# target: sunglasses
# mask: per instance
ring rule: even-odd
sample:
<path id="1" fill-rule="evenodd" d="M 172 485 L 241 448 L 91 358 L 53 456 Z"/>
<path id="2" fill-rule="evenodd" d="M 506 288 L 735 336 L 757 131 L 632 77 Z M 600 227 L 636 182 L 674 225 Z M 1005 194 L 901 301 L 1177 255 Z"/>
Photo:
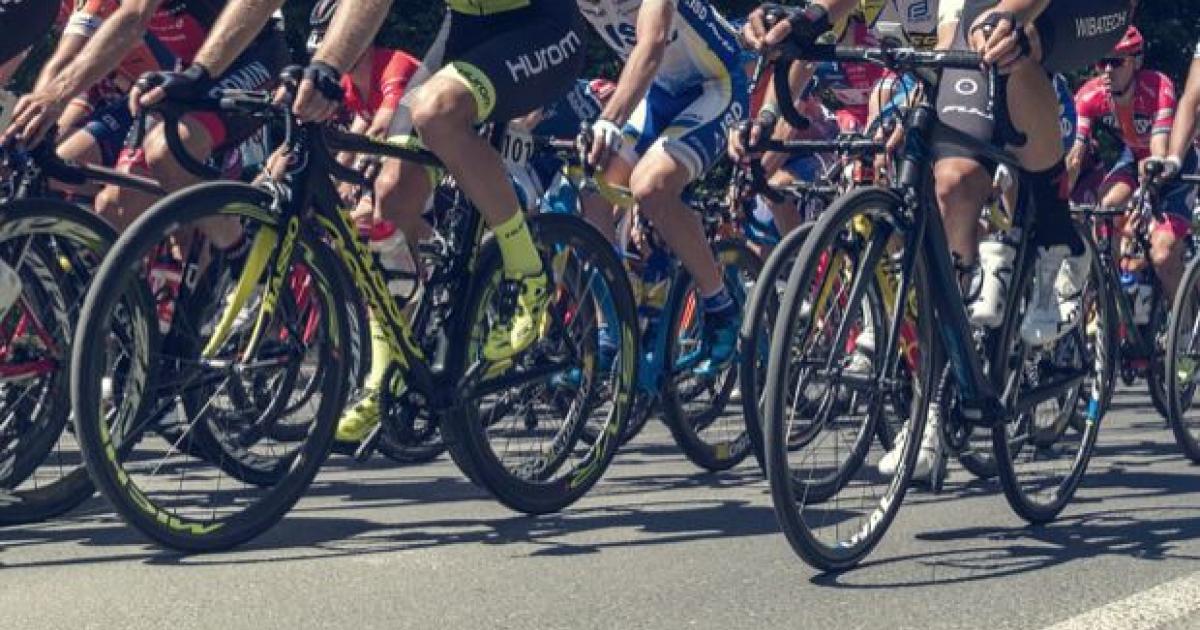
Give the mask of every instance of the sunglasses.
<path id="1" fill-rule="evenodd" d="M 1112 68 L 1120 67 L 1133 58 L 1134 57 L 1112 57 L 1110 58 L 1105 58 L 1101 60 L 1096 64 L 1096 68 L 1100 70 L 1105 70 Z"/>

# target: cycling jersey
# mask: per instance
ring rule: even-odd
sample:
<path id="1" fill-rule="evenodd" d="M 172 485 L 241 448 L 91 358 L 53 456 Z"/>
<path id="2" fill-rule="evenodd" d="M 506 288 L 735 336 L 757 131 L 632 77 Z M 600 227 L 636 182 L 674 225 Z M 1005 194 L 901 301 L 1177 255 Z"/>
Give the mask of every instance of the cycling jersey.
<path id="1" fill-rule="evenodd" d="M 588 80 L 576 80 L 574 88 L 563 98 L 545 109 L 541 120 L 533 131 L 534 135 L 561 138 L 573 138 L 580 132 L 582 125 L 592 123 L 599 117 L 604 104 L 611 95 L 615 86 L 610 82 L 602 79 Z"/>
<path id="2" fill-rule="evenodd" d="M 211 27 L 225 4 L 225 0 L 163 0 L 147 24 L 147 34 L 152 36 L 172 55 L 186 64 L 190 63 L 203 44 Z M 120 4 L 119 0 L 80 0 L 77 6 L 76 14 L 72 16 L 68 25 L 68 31 L 89 37 L 95 34 L 105 19 L 115 11 Z"/>
<path id="3" fill-rule="evenodd" d="M 446 4 L 451 10 L 468 15 L 484 16 L 527 7 L 531 5 L 531 0 L 447 0 Z"/>
<path id="4" fill-rule="evenodd" d="M 930 49 L 936 45 L 939 25 L 949 22 L 956 21 L 960 18 L 965 0 L 860 0 L 855 14 L 861 17 L 869 29 L 875 29 L 882 23 L 891 23 L 900 25 L 914 47 Z M 840 36 L 846 26 L 843 22 L 837 30 Z"/>
<path id="5" fill-rule="evenodd" d="M 1152 70 L 1140 70 L 1135 74 L 1131 88 L 1134 92 L 1130 103 L 1115 103 L 1103 77 L 1096 77 L 1084 84 L 1077 94 L 1075 99 L 1078 118 L 1078 142 L 1085 142 L 1090 139 L 1095 121 L 1100 120 L 1112 128 L 1120 131 L 1123 140 L 1138 161 L 1149 156 L 1151 139 L 1155 136 L 1170 133 L 1174 120 L 1176 97 L 1173 83 L 1166 75 Z"/>
<path id="6" fill-rule="evenodd" d="M 349 111 L 364 118 L 370 119 L 381 109 L 396 110 L 419 66 L 419 61 L 405 51 L 374 47 L 367 52 L 370 58 L 371 69 L 366 88 L 366 94 L 356 85 L 351 74 L 343 75 L 342 86 L 345 92 L 344 103 Z"/>
<path id="7" fill-rule="evenodd" d="M 677 94 L 705 81 L 725 79 L 734 68 L 740 69 L 741 48 L 733 27 L 705 0 L 672 0 L 676 5 L 676 14 L 672 22 L 672 30 L 654 81 L 655 85 L 672 94 Z M 636 27 L 638 15 L 644 0 L 578 0 L 580 10 L 608 46 L 623 59 L 627 59 L 636 44 Z"/>
<path id="8" fill-rule="evenodd" d="M 146 72 L 165 70 L 174 70 L 176 65 L 176 55 L 159 39 L 157 35 L 148 29 L 142 38 L 142 42 L 134 47 L 121 62 L 116 71 L 117 76 L 124 81 L 126 88 Z M 63 35 L 91 38 L 107 18 L 115 12 L 120 3 L 115 0 L 86 0 L 72 5 L 77 7 L 65 20 Z"/>
<path id="9" fill-rule="evenodd" d="M 705 0 L 673 0 L 675 10 L 667 45 L 650 90 L 625 127 L 622 159 L 633 165 L 652 147 L 660 146 L 686 167 L 693 178 L 702 174 L 723 154 L 727 129 L 745 116 L 748 106 L 748 82 L 741 62 L 742 50 L 733 27 Z M 636 43 L 637 20 L 644 0 L 579 0 L 580 11 L 611 49 L 623 59 L 628 59 Z"/>

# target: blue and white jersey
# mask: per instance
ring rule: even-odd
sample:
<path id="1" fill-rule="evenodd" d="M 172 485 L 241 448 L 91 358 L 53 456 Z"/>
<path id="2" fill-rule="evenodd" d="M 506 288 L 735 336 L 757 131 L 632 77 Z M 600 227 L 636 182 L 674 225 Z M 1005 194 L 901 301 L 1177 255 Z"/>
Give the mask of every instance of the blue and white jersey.
<path id="1" fill-rule="evenodd" d="M 742 52 L 734 28 L 705 0 L 666 0 L 674 3 L 676 11 L 666 51 L 654 84 L 672 94 L 679 94 L 706 82 L 727 80 L 732 73 L 742 74 L 740 60 Z M 609 47 L 624 60 L 628 58 L 636 43 L 636 23 L 644 0 L 578 0 L 579 9 Z"/>

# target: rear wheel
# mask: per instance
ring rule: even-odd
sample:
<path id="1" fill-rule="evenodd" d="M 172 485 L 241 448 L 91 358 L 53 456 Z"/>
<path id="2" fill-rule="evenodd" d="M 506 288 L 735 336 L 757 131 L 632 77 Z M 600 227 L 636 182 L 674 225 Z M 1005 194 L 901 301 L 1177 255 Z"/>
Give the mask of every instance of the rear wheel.
<path id="1" fill-rule="evenodd" d="M 462 406 L 440 424 L 456 459 L 464 461 L 470 475 L 510 508 L 527 513 L 546 513 L 560 510 L 580 498 L 599 480 L 611 461 L 630 413 L 636 383 L 637 341 L 636 310 L 624 268 L 603 236 L 579 218 L 545 213 L 530 220 L 531 231 L 551 280 L 548 329 L 538 343 L 510 361 L 492 365 L 482 360 L 482 343 L 493 321 L 502 316 L 503 301 L 499 299 L 501 264 L 498 248 L 491 241 L 479 251 L 474 285 L 466 299 L 465 322 L 450 373 L 480 375 L 459 389 Z M 599 327 L 602 323 L 614 331 L 620 343 L 608 366 L 598 361 Z M 597 440 L 584 439 L 585 427 L 594 429 Z"/>
<path id="2" fill-rule="evenodd" d="M 739 382 L 736 358 L 723 372 L 715 377 L 697 375 L 689 366 L 676 366 L 680 359 L 692 350 L 691 345 L 700 340 L 704 316 L 699 290 L 686 274 L 680 273 L 673 289 L 677 294 L 669 301 L 677 307 L 670 317 L 669 339 L 671 341 L 666 363 L 670 374 L 664 389 L 663 410 L 666 423 L 676 442 L 687 457 L 698 466 L 710 471 L 726 470 L 742 462 L 750 453 L 752 446 L 744 418 L 737 417 L 742 408 L 731 400 Z M 746 304 L 761 270 L 761 260 L 741 241 L 723 241 L 715 244 L 714 251 L 725 286 L 741 311 L 745 313 Z M 765 364 L 765 352 L 757 352 L 752 347 L 739 347 L 738 352 L 759 355 L 759 364 Z"/>
<path id="3" fill-rule="evenodd" d="M 1032 523 L 1044 523 L 1054 519 L 1072 499 L 1093 453 L 1101 419 L 1102 399 L 1114 372 L 1116 317 L 1106 293 L 1108 286 L 1098 257 L 1094 256 L 1085 292 L 1096 291 L 1095 321 L 1078 324 L 1085 327 L 1084 334 L 1096 336 L 1090 345 L 1077 332 L 1066 336 L 1050 347 L 1033 348 L 1023 345 L 1018 334 L 1019 318 L 1010 318 L 1003 338 L 1011 349 L 1008 363 L 991 368 L 1004 370 L 1006 389 L 1016 398 L 1005 402 L 1007 407 L 1015 410 L 1014 418 L 993 428 L 993 446 L 1000 480 L 1009 504 L 1019 515 Z M 1018 401 L 1024 396 L 1034 395 L 1040 388 L 1077 381 L 1055 396 L 1022 408 Z M 1073 420 L 1085 391 L 1090 397 L 1082 432 Z M 1014 293 L 1025 299 L 1033 289 L 1032 278 Z M 1095 245 L 1085 236 L 1086 246 L 1095 251 Z"/>

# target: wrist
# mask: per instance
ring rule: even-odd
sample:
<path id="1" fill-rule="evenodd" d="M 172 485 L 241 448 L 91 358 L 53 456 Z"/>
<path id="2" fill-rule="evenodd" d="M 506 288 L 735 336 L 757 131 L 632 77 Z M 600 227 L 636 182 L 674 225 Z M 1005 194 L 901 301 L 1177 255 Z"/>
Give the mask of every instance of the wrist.
<path id="1" fill-rule="evenodd" d="M 339 77 L 345 73 L 344 71 L 337 67 L 338 66 L 327 61 L 319 59 L 313 59 L 308 66 L 321 69 L 324 72 L 335 74 Z"/>
<path id="2" fill-rule="evenodd" d="M 192 80 L 198 82 L 202 82 L 211 81 L 213 78 L 212 74 L 208 67 L 198 62 L 194 62 L 184 70 L 182 74 Z"/>

